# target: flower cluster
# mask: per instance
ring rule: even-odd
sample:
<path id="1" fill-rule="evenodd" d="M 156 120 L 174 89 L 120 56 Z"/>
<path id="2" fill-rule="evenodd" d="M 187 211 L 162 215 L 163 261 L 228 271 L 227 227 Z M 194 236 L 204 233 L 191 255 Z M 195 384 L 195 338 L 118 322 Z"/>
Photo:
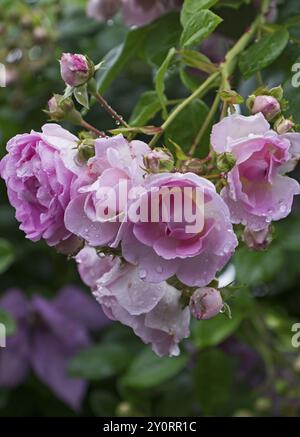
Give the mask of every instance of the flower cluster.
<path id="1" fill-rule="evenodd" d="M 271 94 L 252 97 L 250 116 L 230 114 L 213 126 L 211 137 L 211 152 L 205 160 L 188 159 L 182 152 L 175 165 L 171 152 L 164 148 L 152 150 L 147 143 L 134 139 L 130 140 L 121 134 L 106 137 L 99 131 L 77 137 L 56 124 L 46 124 L 40 132 L 18 135 L 9 141 L 6 155 L 0 163 L 0 172 L 7 185 L 9 200 L 16 210 L 16 216 L 28 238 L 34 241 L 41 239 L 76 258 L 80 275 L 90 288 L 107 316 L 128 326 L 160 356 L 179 354 L 178 343 L 189 335 L 190 314 L 201 321 L 217 315 L 224 307 L 222 294 L 216 288 L 216 276 L 229 261 L 238 245 L 238 240 L 233 225 L 244 225 L 244 242 L 253 249 L 263 249 L 270 243 L 270 224 L 285 217 L 290 213 L 294 195 L 300 193 L 299 183 L 285 174 L 293 169 L 299 156 L 300 134 L 275 130 L 280 116 L 280 103 Z M 61 60 L 61 73 L 66 83 L 74 89 L 90 79 L 94 69 L 83 55 L 64 54 Z"/>

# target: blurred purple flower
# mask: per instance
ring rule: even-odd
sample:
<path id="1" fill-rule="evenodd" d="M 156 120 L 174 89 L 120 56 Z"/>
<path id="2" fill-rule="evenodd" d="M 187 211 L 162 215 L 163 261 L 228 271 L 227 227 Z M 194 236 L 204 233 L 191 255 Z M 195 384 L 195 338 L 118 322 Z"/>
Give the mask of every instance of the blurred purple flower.
<path id="1" fill-rule="evenodd" d="M 124 21 L 129 25 L 143 26 L 150 23 L 165 14 L 174 10 L 179 10 L 184 0 L 89 0 L 87 6 L 87 15 L 101 22 L 112 18 L 120 8 L 122 10 Z"/>
<path id="2" fill-rule="evenodd" d="M 98 329 L 106 325 L 109 321 L 94 300 L 85 294 L 78 288 L 74 286 L 65 286 L 58 294 L 56 298 L 50 301 L 39 296 L 33 296 L 30 302 L 19 289 L 9 289 L 0 300 L 0 307 L 12 314 L 17 324 L 17 332 L 7 339 L 7 347 L 0 350 L 0 386 L 12 388 L 23 382 L 31 368 L 43 383 L 49 387 L 57 397 L 74 409 L 79 410 L 87 389 L 87 382 L 80 379 L 71 378 L 67 375 L 66 368 L 68 360 L 83 348 L 87 347 L 91 341 L 89 334 L 90 330 Z"/>

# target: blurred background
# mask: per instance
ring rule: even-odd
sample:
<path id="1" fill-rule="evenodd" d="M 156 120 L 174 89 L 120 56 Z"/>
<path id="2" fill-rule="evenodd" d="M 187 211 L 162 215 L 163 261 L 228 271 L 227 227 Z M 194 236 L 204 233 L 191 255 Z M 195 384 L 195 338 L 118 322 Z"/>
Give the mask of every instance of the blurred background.
<path id="1" fill-rule="evenodd" d="M 231 308 L 232 320 L 223 314 L 209 321 L 193 321 L 190 338 L 183 343 L 181 357 L 158 359 L 128 328 L 107 320 L 87 289 L 81 282 L 74 262 L 48 248 L 44 242 L 33 243 L 25 239 L 16 222 L 13 208 L 9 205 L 4 182 L 0 180 L 0 320 L 7 325 L 7 349 L 0 349 L 0 416 L 284 416 L 300 416 L 300 349 L 292 346 L 292 325 L 300 321 L 300 201 L 296 198 L 293 214 L 275 227 L 274 241 L 266 252 L 251 252 L 245 246 L 238 250 L 226 274 L 236 279 L 237 286 L 229 290 L 227 301 Z M 63 93 L 64 85 L 60 78 L 58 60 L 63 52 L 85 53 L 96 63 L 107 58 L 98 78 L 100 88 L 109 102 L 127 119 L 135 120 L 139 112 L 139 99 L 142 94 L 152 104 L 153 76 L 169 48 L 175 44 L 180 34 L 179 13 L 180 1 L 171 5 L 172 12 L 147 18 L 144 27 L 129 28 L 120 12 L 103 22 L 93 13 L 94 19 L 86 15 L 87 0 L 0 0 L 0 62 L 7 68 L 6 87 L 0 88 L 0 158 L 4 156 L 6 143 L 13 135 L 39 129 L 48 120 L 43 110 L 53 93 Z M 288 0 L 275 4 L 269 22 L 290 22 L 289 28 L 293 40 L 278 60 L 263 72 L 263 79 L 270 87 L 284 84 L 285 97 L 291 101 L 288 112 L 300 124 L 300 92 L 291 87 L 291 68 L 300 56 L 300 26 L 295 17 L 300 16 L 300 1 Z M 226 51 L 255 17 L 258 1 L 221 1 L 218 13 L 224 20 L 215 36 L 202 46 L 202 51 L 215 62 L 220 62 Z M 203 80 L 203 75 L 176 65 L 168 75 L 167 90 L 169 98 L 179 99 L 187 95 Z M 178 121 L 176 134 L 186 146 L 197 131 L 204 111 L 194 120 L 187 112 Z M 102 130 L 115 127 L 113 121 L 98 107 L 94 106 L 87 116 L 88 121 Z M 256 79 L 234 83 L 243 97 L 257 87 Z M 159 115 L 153 110 L 152 124 L 160 123 Z M 76 132 L 73 126 L 65 124 L 67 128 Z"/>

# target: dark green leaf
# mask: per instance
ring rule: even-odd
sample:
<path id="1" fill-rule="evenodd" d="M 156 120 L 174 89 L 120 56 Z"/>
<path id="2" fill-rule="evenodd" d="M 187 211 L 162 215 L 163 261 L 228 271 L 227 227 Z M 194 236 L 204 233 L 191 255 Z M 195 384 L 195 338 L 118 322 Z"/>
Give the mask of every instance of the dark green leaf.
<path id="1" fill-rule="evenodd" d="M 124 377 L 122 381 L 125 386 L 129 386 L 138 389 L 143 389 L 155 387 L 177 375 L 186 365 L 187 361 L 187 356 L 183 354 L 179 357 L 169 358 L 165 357 L 161 358 L 157 356 L 147 347 L 133 362 Z"/>
<path id="2" fill-rule="evenodd" d="M 214 31 L 217 26 L 222 22 L 221 18 L 209 10 L 204 9 L 191 16 L 187 22 L 182 33 L 180 43 L 183 48 L 186 48 L 191 46 L 195 46 L 199 44 Z"/>
<path id="3" fill-rule="evenodd" d="M 99 71 L 97 78 L 98 87 L 100 94 L 104 93 L 111 83 L 122 71 L 126 67 L 128 63 L 132 58 L 136 57 L 139 52 L 143 46 L 146 36 L 149 30 L 149 26 L 130 30 L 127 35 L 125 42 L 119 46 L 111 50 L 106 56 L 103 60 L 104 62 L 103 67 Z"/>
<path id="4" fill-rule="evenodd" d="M 231 391 L 233 379 L 233 372 L 232 363 L 229 357 L 225 355 L 225 353 L 218 349 L 214 349 L 200 352 L 197 364 L 194 370 L 194 378 L 196 395 L 200 403 L 202 409 L 205 415 L 219 415 L 229 401 L 232 394 Z"/>
<path id="5" fill-rule="evenodd" d="M 126 368 L 131 359 L 129 351 L 126 349 L 126 345 L 123 346 L 115 344 L 101 344 L 84 350 L 71 360 L 68 367 L 69 373 L 72 377 L 77 377 L 95 381 L 108 378 L 120 373 Z"/>
<path id="6" fill-rule="evenodd" d="M 199 347 L 202 348 L 215 346 L 222 342 L 234 332 L 235 332 L 239 325 L 241 321 L 241 315 L 234 312 L 231 319 L 223 314 L 221 314 L 209 320 L 197 321 L 194 322 L 192 331 L 195 344 Z"/>
<path id="7" fill-rule="evenodd" d="M 0 274 L 6 271 L 14 261 L 15 260 L 15 256 L 12 245 L 6 240 L 2 239 L 0 239 Z"/>
<path id="8" fill-rule="evenodd" d="M 181 112 L 178 116 L 176 120 L 166 131 L 165 136 L 166 142 L 170 145 L 169 139 L 180 145 L 184 152 L 188 152 L 193 142 L 203 123 L 206 118 L 209 111 L 207 105 L 199 99 L 196 99 Z M 208 142 L 203 141 L 200 152 L 205 155 L 207 151 Z"/>
<path id="9" fill-rule="evenodd" d="M 178 47 L 180 37 L 182 30 L 178 14 L 173 12 L 172 14 L 168 14 L 160 18 L 150 25 L 149 33 L 146 36 L 143 47 L 144 51 L 143 53 L 146 60 L 149 64 L 158 67 L 160 66 L 166 57 L 171 47 Z"/>
<path id="10" fill-rule="evenodd" d="M 262 38 L 256 43 L 255 43 L 242 53 L 239 63 L 240 70 L 245 78 L 246 79 L 250 78 L 256 72 L 263 69 L 269 65 L 277 59 L 287 45 L 289 39 L 289 35 L 288 31 L 284 27 L 272 34 Z"/>
<path id="11" fill-rule="evenodd" d="M 237 272 L 237 279 L 238 281 L 247 285 L 258 285 L 270 281 L 280 270 L 284 264 L 284 254 L 281 248 L 272 245 L 267 251 L 258 252 L 252 251 L 245 247 L 242 248 L 237 251 L 234 257 L 234 261 Z"/>
<path id="12" fill-rule="evenodd" d="M 161 108 L 161 104 L 158 97 L 157 93 L 154 91 L 148 91 L 141 95 L 132 113 L 129 123 L 132 126 L 143 126 L 147 124 L 149 120 L 150 120 L 158 113 Z"/>
<path id="13" fill-rule="evenodd" d="M 181 68 L 179 73 L 181 81 L 185 87 L 189 90 L 193 92 L 203 83 L 203 78 L 200 77 L 194 73 L 185 68 Z"/>
<path id="14" fill-rule="evenodd" d="M 90 398 L 90 404 L 92 409 L 94 413 L 97 417 L 101 417 L 114 416 L 118 403 L 118 398 L 112 392 L 102 390 L 92 391 Z"/>
<path id="15" fill-rule="evenodd" d="M 183 63 L 184 63 L 188 66 L 205 72 L 209 74 L 213 73 L 217 71 L 217 67 L 211 62 L 209 58 L 197 51 L 193 50 L 182 50 L 179 52 L 182 58 Z"/>
<path id="16" fill-rule="evenodd" d="M 216 7 L 220 8 L 229 7 L 227 8 L 237 9 L 243 5 L 244 4 L 248 4 L 252 1 L 250 0 L 222 0 L 221 2 L 216 5 Z"/>

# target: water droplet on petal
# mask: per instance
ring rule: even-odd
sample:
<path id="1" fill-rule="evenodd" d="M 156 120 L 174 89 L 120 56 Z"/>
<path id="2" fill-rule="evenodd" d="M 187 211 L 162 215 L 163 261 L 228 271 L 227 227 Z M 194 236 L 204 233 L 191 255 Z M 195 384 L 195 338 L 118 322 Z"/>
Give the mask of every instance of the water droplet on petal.
<path id="1" fill-rule="evenodd" d="M 146 278 L 147 274 L 146 270 L 143 269 L 139 271 L 139 275 L 141 279 L 142 279 Z"/>

